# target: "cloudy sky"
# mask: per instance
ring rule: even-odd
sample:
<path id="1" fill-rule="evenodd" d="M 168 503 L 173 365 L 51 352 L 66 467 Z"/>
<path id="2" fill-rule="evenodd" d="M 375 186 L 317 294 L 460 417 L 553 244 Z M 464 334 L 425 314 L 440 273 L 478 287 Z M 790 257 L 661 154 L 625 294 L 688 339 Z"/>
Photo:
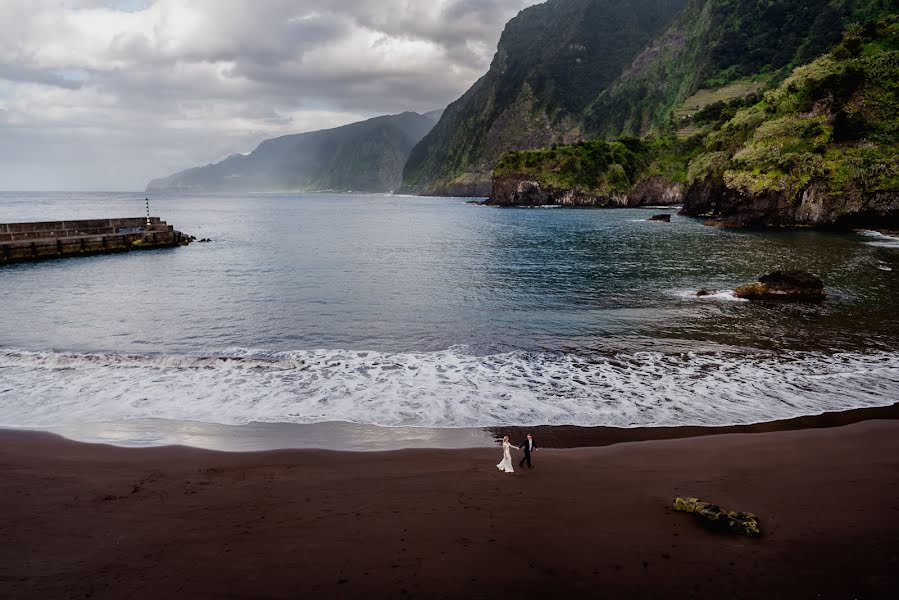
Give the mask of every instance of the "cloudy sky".
<path id="1" fill-rule="evenodd" d="M 440 109 L 463 93 L 488 67 L 505 22 L 533 0 L 0 0 L 0 190 L 140 190 L 150 179 L 252 149 L 263 139 L 277 135 L 327 128 L 382 114 Z"/>

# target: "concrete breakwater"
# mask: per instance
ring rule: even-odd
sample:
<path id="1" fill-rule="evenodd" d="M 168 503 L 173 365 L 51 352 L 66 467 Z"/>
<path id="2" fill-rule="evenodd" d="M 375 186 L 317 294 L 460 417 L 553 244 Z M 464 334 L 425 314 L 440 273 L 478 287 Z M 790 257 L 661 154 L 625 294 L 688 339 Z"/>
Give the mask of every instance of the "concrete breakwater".
<path id="1" fill-rule="evenodd" d="M 0 264 L 37 260 L 149 249 L 168 248 L 188 244 L 192 238 L 178 231 L 158 217 L 140 217 L 136 218 L 103 219 L 0 224 Z"/>

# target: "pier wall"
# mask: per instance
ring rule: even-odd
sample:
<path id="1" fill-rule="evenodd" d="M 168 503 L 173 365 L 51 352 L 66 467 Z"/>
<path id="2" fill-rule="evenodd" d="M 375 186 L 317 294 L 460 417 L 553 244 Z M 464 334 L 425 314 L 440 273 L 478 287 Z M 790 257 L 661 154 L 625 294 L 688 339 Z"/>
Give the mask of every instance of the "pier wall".
<path id="1" fill-rule="evenodd" d="M 149 227 L 146 217 L 138 218 L 103 219 L 0 224 L 0 264 L 44 259 L 170 247 L 187 244 L 191 239 L 157 217 L 151 217 Z"/>

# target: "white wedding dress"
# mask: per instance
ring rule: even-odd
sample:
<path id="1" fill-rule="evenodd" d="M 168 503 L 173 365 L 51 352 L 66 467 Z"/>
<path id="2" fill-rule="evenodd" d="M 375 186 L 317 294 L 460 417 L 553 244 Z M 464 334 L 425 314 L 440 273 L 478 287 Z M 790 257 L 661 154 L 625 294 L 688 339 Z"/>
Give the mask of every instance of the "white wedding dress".
<path id="1" fill-rule="evenodd" d="M 511 444 L 508 442 L 503 442 L 503 459 L 500 463 L 496 465 L 499 470 L 506 473 L 514 473 L 510 452 Z"/>

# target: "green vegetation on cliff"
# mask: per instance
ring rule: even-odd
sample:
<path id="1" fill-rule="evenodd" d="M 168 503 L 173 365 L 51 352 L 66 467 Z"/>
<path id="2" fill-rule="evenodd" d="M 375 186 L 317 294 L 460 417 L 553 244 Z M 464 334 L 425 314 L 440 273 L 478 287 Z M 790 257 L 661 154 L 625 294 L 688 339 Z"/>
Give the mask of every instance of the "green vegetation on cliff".
<path id="1" fill-rule="evenodd" d="M 661 32 L 687 0 L 550 0 L 526 9 L 508 23 L 498 45 L 498 50 L 488 73 L 457 101 L 449 106 L 439 124 L 414 149 L 404 170 L 404 189 L 423 193 L 455 193 L 477 195 L 489 193 L 491 169 L 503 151 L 544 147 L 560 141 L 575 141 L 581 138 L 582 112 L 599 92 L 610 84 L 644 47 Z"/>
<path id="2" fill-rule="evenodd" d="M 605 90 L 587 110 L 586 128 L 591 134 L 601 136 L 638 135 L 669 128 L 679 106 L 699 90 L 715 91 L 741 79 L 748 93 L 779 82 L 794 68 L 819 56 L 839 40 L 844 27 L 853 21 L 862 21 L 896 9 L 894 0 L 780 0 L 776 2 L 759 2 L 755 0 L 691 0 L 672 25 L 640 55 L 618 80 Z"/>
<path id="3" fill-rule="evenodd" d="M 888 15 L 863 25 L 851 24 L 840 42 L 826 54 L 794 70 L 780 85 L 761 96 L 703 93 L 709 104 L 697 103 L 680 117 L 696 133 L 688 138 L 672 133 L 655 137 L 583 142 L 547 149 L 504 153 L 494 172 L 495 201 L 502 204 L 533 203 L 531 196 L 562 198 L 569 203 L 599 204 L 593 197 L 616 195 L 615 206 L 643 202 L 646 194 L 638 185 L 650 179 L 683 189 L 685 213 L 718 215 L 731 225 L 768 226 L 845 226 L 867 223 L 875 225 L 899 220 L 899 15 Z M 577 196 L 569 201 L 568 191 Z"/>
<path id="4" fill-rule="evenodd" d="M 508 152 L 501 157 L 494 171 L 494 178 L 512 177 L 527 178 L 545 188 L 564 189 L 575 189 L 583 194 L 600 197 L 618 193 L 625 194 L 631 191 L 636 184 L 651 177 L 658 177 L 670 183 L 683 184 L 687 178 L 686 166 L 690 158 L 698 152 L 700 147 L 695 140 L 683 141 L 668 136 L 657 140 L 643 140 L 636 138 L 621 138 L 615 141 L 595 140 L 568 145 L 560 145 L 547 149 Z"/>
<path id="5" fill-rule="evenodd" d="M 689 102 L 729 102 L 775 87 L 792 69 L 819 56 L 839 40 L 845 26 L 897 10 L 897 0 L 687 0 L 620 2 L 609 0 L 553 0 L 525 10 L 508 24 L 489 72 L 449 109 L 434 130 L 414 149 L 404 171 L 404 188 L 415 192 L 485 195 L 490 191 L 489 174 L 503 152 L 548 147 L 552 144 L 650 134 L 660 136 L 680 128 L 680 138 L 706 132 L 708 123 L 690 125 L 683 122 L 684 112 L 700 111 L 704 105 Z"/>
<path id="6" fill-rule="evenodd" d="M 777 194 L 796 200 L 799 194 L 813 186 L 839 201 L 838 197 L 899 191 L 899 17 L 893 15 L 868 24 L 851 26 L 841 42 L 827 54 L 797 69 L 776 89 L 766 94 L 762 102 L 740 111 L 719 129 L 708 136 L 705 152 L 690 164 L 689 174 L 690 183 L 723 182 L 724 189 L 748 195 Z"/>

